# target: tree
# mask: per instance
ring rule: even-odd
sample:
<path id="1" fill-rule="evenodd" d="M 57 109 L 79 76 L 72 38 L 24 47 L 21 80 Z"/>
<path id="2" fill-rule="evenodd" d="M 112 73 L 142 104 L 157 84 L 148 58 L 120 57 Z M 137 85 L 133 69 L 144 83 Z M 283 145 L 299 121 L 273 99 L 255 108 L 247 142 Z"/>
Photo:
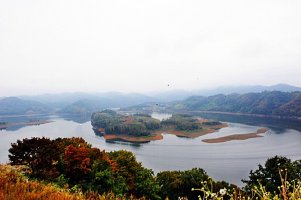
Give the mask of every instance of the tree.
<path id="1" fill-rule="evenodd" d="M 117 175 L 122 176 L 125 180 L 128 188 L 128 192 L 133 193 L 135 178 L 137 171 L 139 171 L 142 167 L 141 163 L 138 163 L 133 153 L 128 151 L 122 150 L 118 151 L 110 152 L 108 154 L 110 159 L 114 160 L 117 164 L 117 169 L 116 171 Z"/>
<path id="2" fill-rule="evenodd" d="M 110 159 L 105 151 L 102 151 L 100 157 L 93 162 L 91 175 L 92 179 L 90 182 L 91 183 L 89 187 L 93 190 L 98 192 L 101 193 L 112 191 L 116 194 L 120 194 L 119 186 L 118 181 L 116 184 L 114 177 L 114 172 L 116 171 L 117 167 L 117 166 L 116 162 Z"/>
<path id="3" fill-rule="evenodd" d="M 198 188 L 202 186 L 202 181 L 208 181 L 209 177 L 208 176 L 204 170 L 199 168 L 192 168 L 194 169 L 183 171 L 167 171 L 158 173 L 157 178 L 158 182 L 161 187 L 161 198 L 165 198 L 167 196 L 171 199 L 178 199 L 178 197 L 188 197 L 188 199 L 196 199 L 199 194 L 199 192 L 192 192 L 191 189 L 194 188 Z"/>
<path id="4" fill-rule="evenodd" d="M 157 174 L 157 180 L 160 186 L 161 192 L 161 198 L 164 199 L 167 197 L 171 199 L 178 199 L 178 197 L 183 195 L 181 189 L 183 185 L 183 181 L 181 177 L 181 172 L 179 171 L 164 171 Z"/>
<path id="5" fill-rule="evenodd" d="M 134 182 L 134 194 L 138 197 L 145 197 L 148 199 L 161 199 L 159 195 L 160 189 L 160 188 L 159 184 L 155 180 L 153 171 L 151 169 L 147 169 L 142 167 L 141 169 L 137 171 Z"/>
<path id="6" fill-rule="evenodd" d="M 198 199 L 197 196 L 201 193 L 195 192 L 197 191 L 193 192 L 190 190 L 193 188 L 197 188 L 202 187 L 202 181 L 206 181 L 209 182 L 209 177 L 205 171 L 206 170 L 204 170 L 200 168 L 194 168 L 190 170 L 183 171 L 181 175 L 181 178 L 183 182 L 183 185 L 181 189 L 182 189 L 184 195 L 185 193 L 189 200 L 190 199 Z M 214 184 L 213 180 L 212 182 L 212 186 Z"/>
<path id="7" fill-rule="evenodd" d="M 287 181 L 299 180 L 301 177 L 301 161 L 299 160 L 293 162 L 289 159 L 284 157 L 279 156 L 275 156 L 275 157 L 270 158 L 266 161 L 264 167 L 260 164 L 258 165 L 258 169 L 254 171 L 250 170 L 249 180 L 243 180 L 241 181 L 247 184 L 244 188 L 246 192 L 250 193 L 252 189 L 254 186 L 259 187 L 259 183 L 265 186 L 266 190 L 272 193 L 274 193 L 274 191 L 279 192 L 278 188 L 277 187 L 282 185 L 280 174 Z"/>
<path id="8" fill-rule="evenodd" d="M 11 165 L 27 165 L 31 169 L 32 173 L 31 175 L 38 178 L 53 179 L 59 176 L 59 173 L 57 167 L 57 163 L 59 162 L 60 156 L 59 151 L 59 147 L 57 143 L 47 138 L 39 138 L 33 137 L 35 138 L 19 140 L 15 143 L 11 144 L 11 148 L 9 150 L 9 157 Z"/>
<path id="9" fill-rule="evenodd" d="M 31 176 L 37 178 L 49 180 L 54 180 L 62 174 L 74 182 L 84 179 L 84 175 L 87 175 L 91 170 L 91 165 L 95 160 L 103 158 L 99 149 L 93 148 L 86 141 L 81 138 L 60 138 L 53 140 L 44 137 L 42 138 L 35 138 L 19 140 L 15 143 L 11 144 L 11 148 L 9 150 L 9 158 L 12 165 L 27 165 L 31 170 Z"/>
<path id="10" fill-rule="evenodd" d="M 63 160 L 64 160 L 64 168 L 66 176 L 70 179 L 71 182 L 75 183 L 86 180 L 90 176 L 86 176 L 91 172 L 91 168 L 93 163 L 95 159 L 100 158 L 101 154 L 100 150 L 96 148 L 90 148 L 85 146 L 81 146 L 75 147 L 71 145 L 70 145 L 66 147 Z"/>
<path id="11" fill-rule="evenodd" d="M 110 159 L 115 161 L 117 164 L 116 170 L 113 175 L 114 175 L 115 184 L 120 186 L 117 188 L 113 188 L 123 192 L 121 194 L 127 193 L 129 195 L 131 194 L 137 197 L 141 197 L 144 196 L 148 199 L 157 199 L 160 197 L 158 196 L 159 190 L 159 186 L 155 179 L 153 175 L 153 171 L 149 169 L 142 167 L 141 163 L 137 161 L 135 155 L 131 152 L 126 151 L 121 149 L 120 151 L 116 151 L 108 153 Z"/>

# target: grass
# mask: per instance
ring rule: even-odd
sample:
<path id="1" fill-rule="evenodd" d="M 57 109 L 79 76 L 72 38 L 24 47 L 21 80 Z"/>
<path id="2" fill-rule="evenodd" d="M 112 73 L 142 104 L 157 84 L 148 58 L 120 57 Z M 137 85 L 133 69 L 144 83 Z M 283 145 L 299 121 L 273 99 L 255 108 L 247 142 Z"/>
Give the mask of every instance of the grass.
<path id="1" fill-rule="evenodd" d="M 50 184 L 43 184 L 37 181 L 28 180 L 25 176 L 20 173 L 20 168 L 13 167 L 9 165 L 0 165 L 0 199 L 15 200 L 13 199 L 24 200 L 33 200 L 37 199 L 46 200 L 46 199 L 53 200 L 57 199 L 62 200 L 79 200 L 84 199 L 83 196 L 76 194 L 72 194 L 68 192 L 63 189 L 60 189 Z"/>
<path id="2" fill-rule="evenodd" d="M 43 183 L 35 180 L 31 180 L 27 179 L 25 175 L 23 175 L 21 167 L 17 167 L 8 165 L 4 165 L 0 164 L 0 199 L 7 200 L 42 200 L 86 200 L 125 200 L 125 197 L 118 197 L 111 193 L 99 195 L 100 194 L 89 192 L 91 193 L 83 194 L 82 192 L 78 191 L 74 193 L 70 192 L 70 189 L 64 188 L 60 188 L 53 184 L 47 183 Z"/>

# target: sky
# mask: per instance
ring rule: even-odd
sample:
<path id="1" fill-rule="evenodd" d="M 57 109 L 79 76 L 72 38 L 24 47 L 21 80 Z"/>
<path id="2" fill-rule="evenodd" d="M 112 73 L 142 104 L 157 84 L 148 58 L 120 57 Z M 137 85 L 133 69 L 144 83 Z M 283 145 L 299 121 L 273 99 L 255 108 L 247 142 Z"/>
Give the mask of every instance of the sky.
<path id="1" fill-rule="evenodd" d="M 269 85 L 285 83 L 301 87 L 301 0 L 194 0 L 147 0 L 63 0 L 0 0 L 0 96 L 83 91 L 81 92 L 105 92 L 109 91 L 136 92 L 165 91 L 179 89 L 191 90 L 212 88 L 228 85 Z"/>

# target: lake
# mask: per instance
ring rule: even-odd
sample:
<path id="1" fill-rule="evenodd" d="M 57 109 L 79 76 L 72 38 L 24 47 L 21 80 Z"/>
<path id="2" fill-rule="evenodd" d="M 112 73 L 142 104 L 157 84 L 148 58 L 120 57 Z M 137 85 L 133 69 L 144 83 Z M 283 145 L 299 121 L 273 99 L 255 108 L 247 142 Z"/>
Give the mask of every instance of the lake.
<path id="1" fill-rule="evenodd" d="M 277 155 L 285 156 L 294 160 L 301 159 L 301 122 L 281 119 L 246 116 L 226 115 L 217 114 L 195 113 L 198 116 L 222 121 L 228 123 L 229 127 L 221 129 L 217 132 L 192 139 L 179 137 L 172 135 L 164 134 L 164 139 L 143 144 L 133 144 L 121 142 L 107 142 L 101 137 L 94 134 L 90 121 L 89 116 L 51 115 L 47 115 L 20 117 L 0 118 L 0 121 L 13 122 L 26 121 L 40 119 L 44 119 L 54 121 L 51 123 L 34 126 L 21 126 L 11 127 L 6 130 L 0 130 L 0 163 L 8 162 L 8 151 L 10 144 L 15 142 L 19 139 L 34 137 L 47 137 L 51 138 L 64 137 L 82 137 L 95 147 L 108 151 L 124 149 L 131 151 L 135 154 L 137 158 L 145 167 L 153 169 L 155 173 L 165 170 L 179 170 L 190 169 L 194 167 L 199 167 L 205 169 L 209 175 L 216 180 L 224 180 L 242 186 L 241 179 L 247 178 L 250 171 L 256 169 L 258 164 L 263 163 L 268 158 Z M 242 141 L 231 141 L 223 143 L 210 144 L 202 142 L 203 139 L 219 137 L 234 134 L 238 134 L 254 132 L 260 127 L 266 127 L 270 129 L 263 137 L 250 139 Z M 168 117 L 168 114 L 153 113 L 153 117 L 160 119 Z"/>

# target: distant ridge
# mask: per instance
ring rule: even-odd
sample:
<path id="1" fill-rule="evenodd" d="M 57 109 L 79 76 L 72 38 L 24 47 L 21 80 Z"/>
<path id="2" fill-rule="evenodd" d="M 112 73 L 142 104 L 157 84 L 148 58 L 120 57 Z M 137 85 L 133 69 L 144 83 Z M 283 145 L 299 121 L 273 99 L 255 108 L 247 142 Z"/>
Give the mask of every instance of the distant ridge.
<path id="1" fill-rule="evenodd" d="M 205 96 L 211 95 L 222 94 L 229 94 L 236 93 L 240 94 L 249 93 L 255 92 L 256 93 L 267 91 L 271 91 L 290 92 L 301 91 L 301 87 L 298 87 L 286 84 L 275 84 L 277 85 L 267 86 L 258 85 L 250 86 L 240 86 L 220 87 L 212 90 L 208 90 L 200 91 L 200 93 L 205 93 L 200 95 L 202 95 L 206 94 Z"/>
<path id="2" fill-rule="evenodd" d="M 235 93 L 239 94 L 250 93 L 254 92 L 257 93 L 267 91 L 275 91 L 288 92 L 301 91 L 301 87 L 298 87 L 286 84 L 275 84 L 277 85 L 267 86 L 260 85 L 240 86 L 227 86 L 219 87 L 211 89 L 195 90 L 190 91 L 182 90 L 173 90 L 164 92 L 160 92 L 154 95 L 153 96 L 158 99 L 165 102 L 172 101 L 183 100 L 191 96 L 210 96 L 220 94 L 226 94 L 224 95 Z"/>
<path id="3" fill-rule="evenodd" d="M 224 105 L 223 99 L 231 100 L 234 104 L 234 100 L 241 97 L 248 98 L 252 97 L 249 93 L 276 92 L 290 92 L 301 91 L 301 88 L 285 84 L 276 84 L 278 85 L 266 86 L 249 86 L 221 87 L 209 90 L 196 90 L 192 91 L 180 90 L 172 90 L 164 92 L 147 95 L 136 93 L 125 94 L 117 92 L 95 93 L 87 93 L 81 92 L 69 93 L 47 94 L 31 96 L 9 97 L 0 97 L 0 115 L 26 114 L 31 113 L 38 113 L 53 112 L 77 114 L 85 114 L 94 112 L 109 108 L 115 108 L 133 106 L 147 103 L 151 105 L 154 103 L 166 104 L 171 105 L 167 102 L 175 102 L 184 101 L 176 107 L 179 108 L 192 109 L 193 107 L 199 109 L 228 111 L 232 109 L 233 110 L 228 112 L 247 112 L 251 113 L 256 112 L 253 110 L 235 109 L 228 104 L 228 108 L 223 107 L 215 102 L 213 106 L 212 102 L 213 102 L 220 97 L 219 101 L 221 101 Z M 279 113 L 286 112 L 294 113 L 298 112 L 298 98 L 296 101 L 284 106 L 280 109 L 272 111 L 274 112 L 262 111 L 270 114 L 275 112 Z M 198 102 L 202 99 L 206 99 L 212 103 L 210 104 L 201 104 L 204 106 L 198 107 L 194 107 L 193 100 L 197 99 L 198 96 Z M 285 95 L 281 95 L 276 98 L 284 98 Z M 251 98 L 259 98 L 263 96 L 259 96 Z M 233 101 L 230 97 L 234 97 Z M 266 103 L 270 104 L 270 100 Z M 247 107 L 250 105 L 244 105 Z"/>
<path id="4" fill-rule="evenodd" d="M 116 92 L 100 93 L 77 93 L 46 94 L 40 95 L 31 96 L 11 97 L 6 97 L 0 98 L 0 115 L 10 115 L 21 114 L 42 113 L 51 112 L 55 113 L 84 114 L 88 114 L 93 112 L 100 111 L 107 108 L 114 108 L 130 106 L 148 102 L 158 101 L 152 97 L 141 94 L 134 93 L 128 94 L 124 94 Z"/>
<path id="5" fill-rule="evenodd" d="M 258 93 L 234 94 L 225 95 L 221 94 L 207 97 L 201 96 L 193 96 L 186 99 L 186 100 L 171 104 L 169 109 L 173 110 L 200 111 L 213 111 L 243 113 L 252 114 L 269 115 L 273 115 L 289 117 L 294 117 L 301 118 L 301 92 L 291 92 L 269 91 L 265 91 Z"/>
<path id="6" fill-rule="evenodd" d="M 121 111 L 132 112 L 165 112 L 169 113 L 180 112 L 206 112 L 230 114 L 244 114 L 259 115 L 290 118 L 301 120 L 301 92 L 299 91 L 292 92 L 270 91 L 258 92 L 260 93 L 253 92 L 242 94 L 234 93 L 226 95 L 224 94 L 220 94 L 209 96 L 193 96 L 189 97 L 184 100 L 162 103 L 147 103 L 125 108 Z"/>
<path id="7" fill-rule="evenodd" d="M 41 103 L 36 101 L 26 100 L 21 99 L 16 97 L 7 97 L 0 100 L 0 115 L 5 115 L 24 114 L 37 114 L 46 113 L 50 111 L 49 107 Z"/>

